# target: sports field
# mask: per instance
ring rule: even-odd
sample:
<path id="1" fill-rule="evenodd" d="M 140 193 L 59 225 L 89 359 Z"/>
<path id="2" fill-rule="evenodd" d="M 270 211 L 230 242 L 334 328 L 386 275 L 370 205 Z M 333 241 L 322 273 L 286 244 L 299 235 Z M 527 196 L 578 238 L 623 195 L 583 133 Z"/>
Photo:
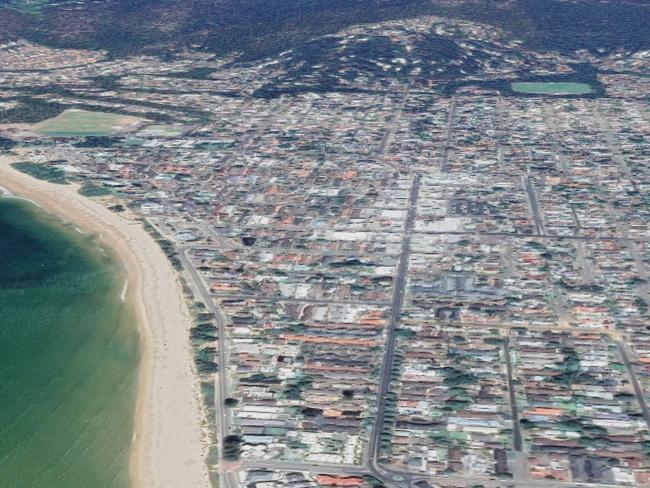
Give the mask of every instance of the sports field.
<path id="1" fill-rule="evenodd" d="M 512 90 L 518 93 L 537 94 L 562 95 L 580 95 L 587 94 L 592 92 L 592 88 L 589 84 L 572 82 L 516 82 L 512 84 Z"/>
<path id="2" fill-rule="evenodd" d="M 49 136 L 69 137 L 80 136 L 108 136 L 116 133 L 125 131 L 134 126 L 143 119 L 135 117 L 103 112 L 94 112 L 82 110 L 71 109 L 65 111 L 56 117 L 43 121 L 35 126 L 35 131 L 42 135 Z"/>

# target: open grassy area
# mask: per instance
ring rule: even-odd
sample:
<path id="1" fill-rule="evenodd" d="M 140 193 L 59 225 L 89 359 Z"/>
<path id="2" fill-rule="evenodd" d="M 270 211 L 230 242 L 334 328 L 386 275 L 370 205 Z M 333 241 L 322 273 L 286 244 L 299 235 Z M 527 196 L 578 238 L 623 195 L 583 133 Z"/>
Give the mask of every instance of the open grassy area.
<path id="1" fill-rule="evenodd" d="M 44 121 L 36 125 L 35 129 L 39 134 L 49 136 L 69 137 L 82 136 L 108 136 L 126 130 L 141 120 L 135 117 L 111 113 L 86 111 L 82 110 L 67 110 L 56 117 Z"/>
<path id="2" fill-rule="evenodd" d="M 564 95 L 581 95 L 591 93 L 593 91 L 591 86 L 585 83 L 567 82 L 516 82 L 512 84 L 512 90 L 518 93 L 537 94 Z"/>

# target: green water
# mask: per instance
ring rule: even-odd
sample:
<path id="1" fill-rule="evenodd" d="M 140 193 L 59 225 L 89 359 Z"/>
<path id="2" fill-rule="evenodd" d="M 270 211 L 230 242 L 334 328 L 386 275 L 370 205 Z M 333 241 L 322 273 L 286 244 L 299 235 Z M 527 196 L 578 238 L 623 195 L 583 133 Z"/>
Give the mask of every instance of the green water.
<path id="1" fill-rule="evenodd" d="M 138 333 L 128 309 L 119 298 L 124 281 L 114 264 L 93 241 L 22 201 L 0 198 L 0 488 L 95 488 L 128 486 L 128 461 L 132 430 L 138 357 Z"/>
<path id="2" fill-rule="evenodd" d="M 578 95 L 587 94 L 592 92 L 592 87 L 588 84 L 584 83 L 566 82 L 516 82 L 512 84 L 512 90 L 519 93 L 538 94 Z"/>

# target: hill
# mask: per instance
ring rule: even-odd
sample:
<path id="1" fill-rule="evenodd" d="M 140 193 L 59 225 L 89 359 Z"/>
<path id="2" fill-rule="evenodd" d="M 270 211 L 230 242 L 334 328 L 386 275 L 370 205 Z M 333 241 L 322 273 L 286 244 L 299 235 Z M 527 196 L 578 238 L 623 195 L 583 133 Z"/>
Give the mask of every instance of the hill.
<path id="1" fill-rule="evenodd" d="M 164 52 L 190 46 L 199 46 L 219 54 L 237 52 L 245 59 L 254 59 L 281 52 L 318 36 L 334 33 L 351 25 L 417 17 L 427 15 L 442 15 L 491 24 L 524 41 L 527 47 L 543 50 L 572 51 L 576 49 L 601 50 L 625 49 L 638 50 L 650 48 L 650 30 L 646 28 L 650 17 L 649 1 L 635 0 L 306 0 L 59 0 L 2 0 L 0 4 L 0 30 L 4 38 L 19 37 L 57 47 L 107 49 L 117 56 L 139 52 Z"/>

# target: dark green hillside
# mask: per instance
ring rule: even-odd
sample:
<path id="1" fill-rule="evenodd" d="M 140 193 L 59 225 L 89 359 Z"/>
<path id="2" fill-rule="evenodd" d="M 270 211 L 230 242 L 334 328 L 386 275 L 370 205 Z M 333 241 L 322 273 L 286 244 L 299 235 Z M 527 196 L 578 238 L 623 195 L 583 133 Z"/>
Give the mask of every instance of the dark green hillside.
<path id="1" fill-rule="evenodd" d="M 161 51 L 176 47 L 198 44 L 218 53 L 238 51 L 246 58 L 255 58 L 280 52 L 321 35 L 335 32 L 349 25 L 425 15 L 445 15 L 494 24 L 525 40 L 529 47 L 570 51 L 577 49 L 615 49 L 620 47 L 633 50 L 650 48 L 650 5 L 647 1 L 617 0 L 606 2 L 599 0 L 295 0 L 85 0 L 78 2 L 50 1 L 2 0 L 0 4 L 0 25 L 3 39 L 19 36 L 56 46 L 110 49 L 116 56 L 141 51 Z"/>

